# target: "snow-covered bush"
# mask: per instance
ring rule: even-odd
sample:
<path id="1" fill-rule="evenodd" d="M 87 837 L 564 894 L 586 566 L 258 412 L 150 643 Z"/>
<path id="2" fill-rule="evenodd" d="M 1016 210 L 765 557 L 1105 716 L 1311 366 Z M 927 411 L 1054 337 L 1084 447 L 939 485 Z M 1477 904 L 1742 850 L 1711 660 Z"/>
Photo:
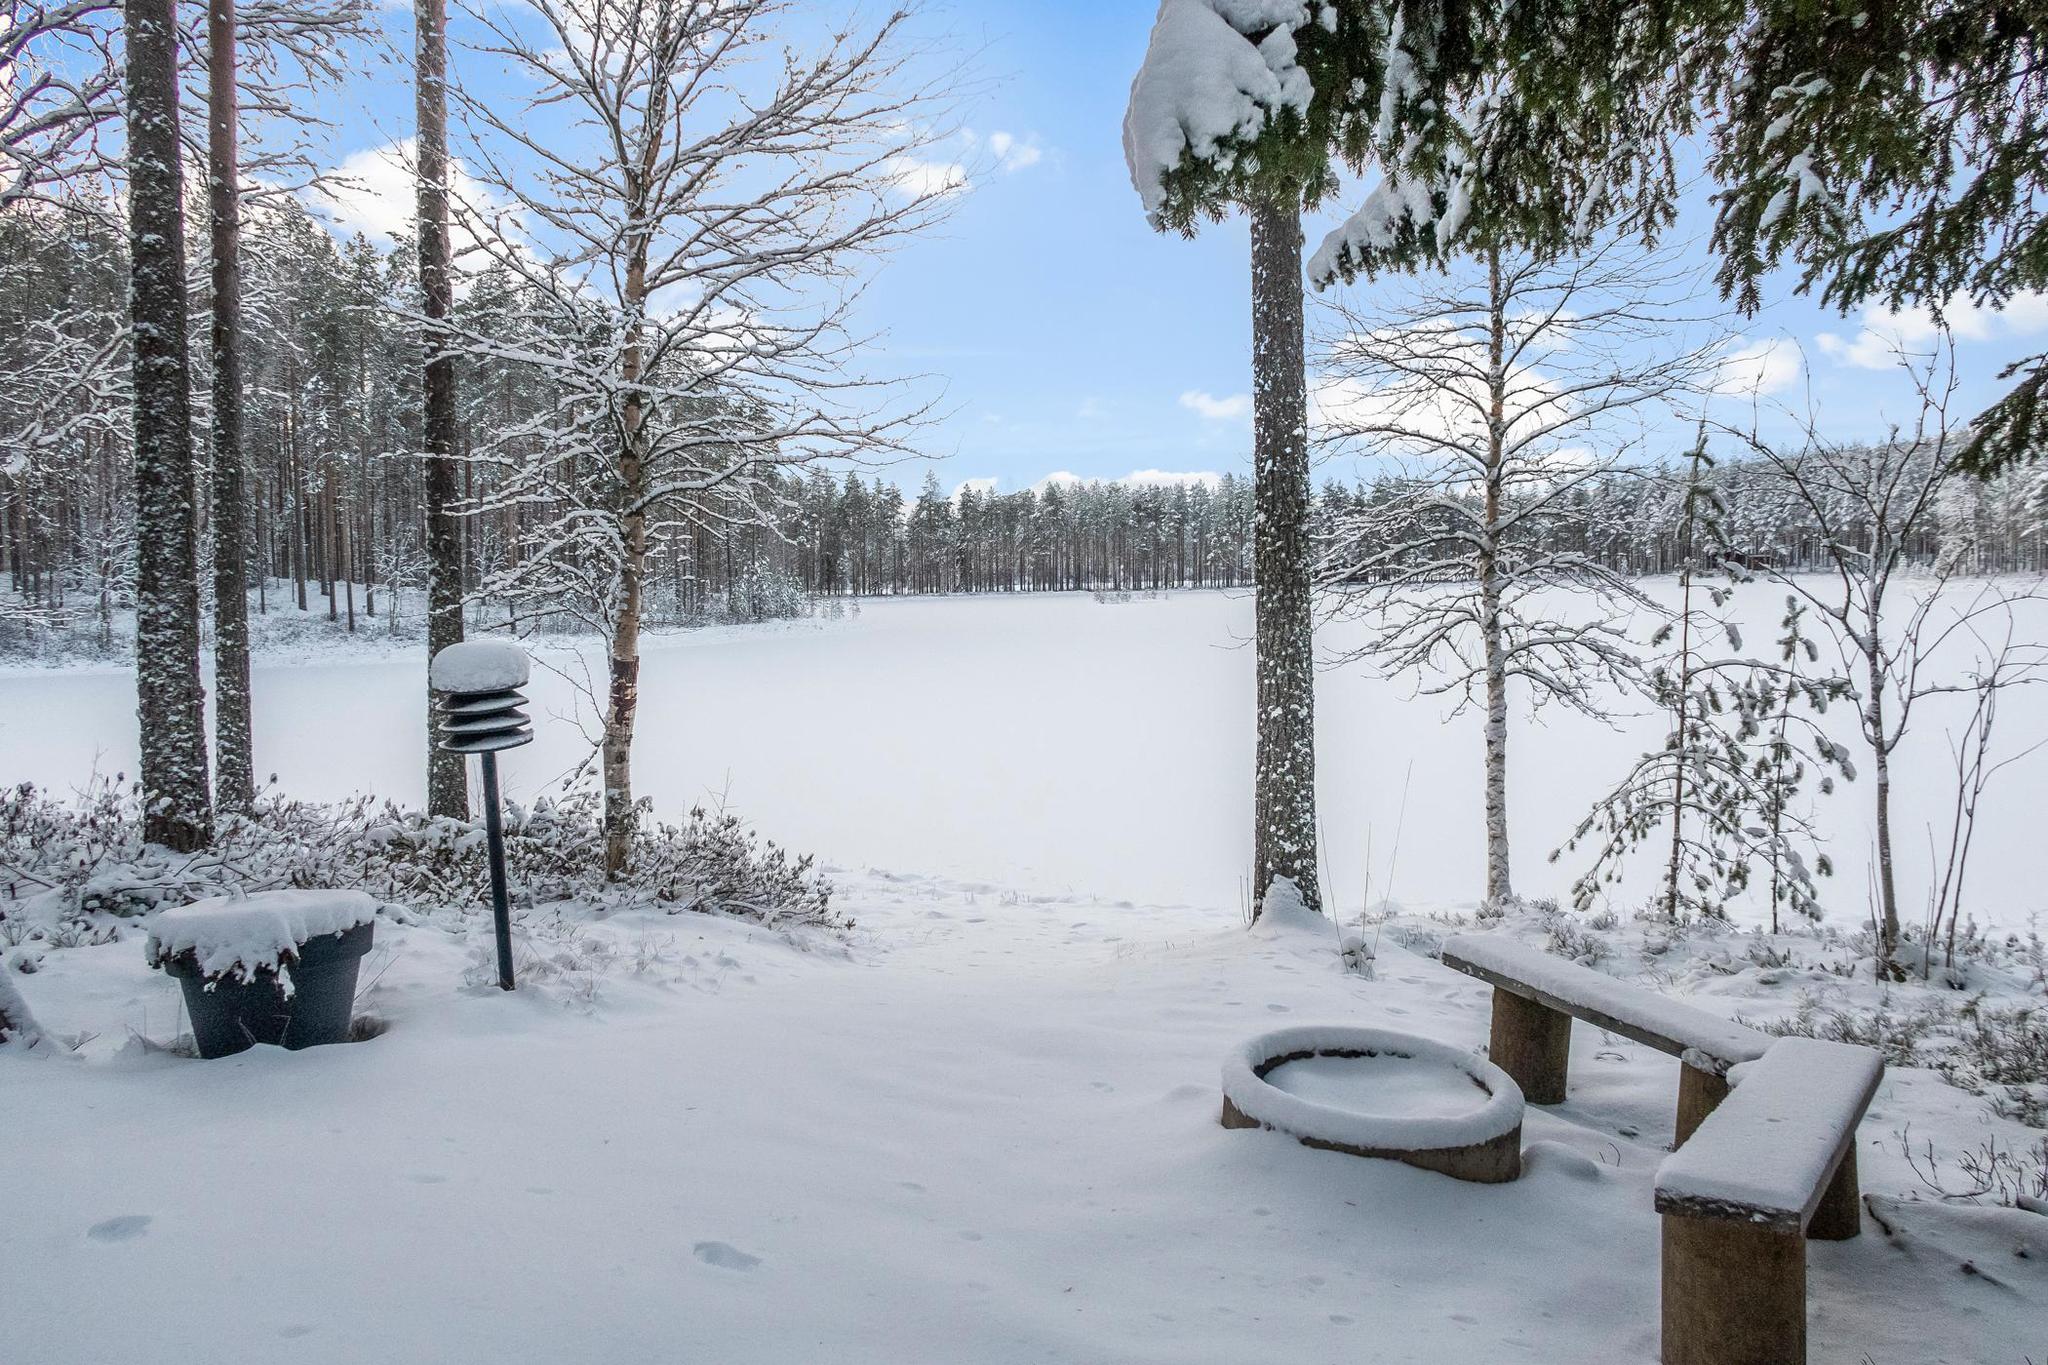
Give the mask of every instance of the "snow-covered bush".
<path id="1" fill-rule="evenodd" d="M 0 794 L 0 925 L 43 942 L 89 934 L 107 917 L 124 918 L 226 892 L 311 887 L 359 889 L 390 905 L 423 915 L 475 912 L 488 902 L 484 826 L 430 816 L 364 795 L 325 805 L 266 793 L 246 816 L 222 816 L 212 849 L 180 855 L 143 843 L 136 794 L 118 783 L 99 782 L 72 801 L 50 797 L 27 783 Z M 694 808 L 680 824 L 657 821 L 643 805 L 627 876 L 613 883 L 604 880 L 600 800 L 591 792 L 506 809 L 507 860 L 514 894 L 524 906 L 567 905 L 602 913 L 635 905 L 736 916 L 775 926 L 851 927 L 829 907 L 832 889 L 807 856 L 797 857 L 754 833 L 735 813 Z"/>

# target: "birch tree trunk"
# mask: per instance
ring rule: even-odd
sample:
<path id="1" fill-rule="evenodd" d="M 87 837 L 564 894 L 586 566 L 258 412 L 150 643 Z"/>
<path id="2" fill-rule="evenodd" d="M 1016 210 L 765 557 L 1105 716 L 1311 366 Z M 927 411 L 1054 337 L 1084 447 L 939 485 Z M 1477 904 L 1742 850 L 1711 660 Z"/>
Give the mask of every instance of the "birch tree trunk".
<path id="1" fill-rule="evenodd" d="M 1868 691 L 1864 715 L 1866 732 L 1873 750 L 1876 854 L 1880 918 L 1879 969 L 1888 979 L 1901 980 L 1905 975 L 1897 960 L 1901 929 L 1896 897 L 1890 809 L 1891 787 L 1889 764 L 1890 747 L 1885 731 L 1884 695 L 1887 679 L 1880 653 L 1866 648 Z M 1870 639 L 1875 641 L 1879 615 L 1874 609 L 1870 614 Z"/>
<path id="2" fill-rule="evenodd" d="M 246 475 L 242 445 L 242 421 L 238 111 L 235 38 L 236 0 L 210 0 L 208 9 L 209 85 L 208 169 L 212 264 L 212 490 L 214 541 L 216 790 L 222 809 L 245 810 L 254 797 L 247 593 Z"/>
<path id="3" fill-rule="evenodd" d="M 620 458 L 621 484 L 628 504 L 621 518 L 622 554 L 609 649 L 607 705 L 601 759 L 604 787 L 605 869 L 607 878 L 618 879 L 628 870 L 633 835 L 634 805 L 631 776 L 631 748 L 637 712 L 640 625 L 647 549 L 646 514 L 640 503 L 645 493 L 646 459 L 645 399 L 636 387 L 643 379 L 644 337 L 639 318 L 646 301 L 646 245 L 642 240 L 629 261 L 624 297 L 632 329 L 621 358 L 621 374 L 626 390 Z"/>
<path id="4" fill-rule="evenodd" d="M 172 0 L 133 0 L 123 10 L 128 57 L 126 73 L 131 271 L 129 305 L 132 326 L 137 553 L 137 623 L 136 672 L 146 839 L 182 851 L 203 847 L 210 837 L 211 813 L 201 679 L 194 454 L 191 437 L 183 203 L 178 122 L 176 30 Z"/>
<path id="5" fill-rule="evenodd" d="M 1486 899 L 1499 905 L 1512 898 L 1506 799 L 1507 727 L 1507 648 L 1501 613 L 1501 568 L 1499 560 L 1506 424 L 1506 309 L 1499 250 L 1488 252 L 1489 310 L 1488 430 L 1484 488 L 1484 520 L 1477 559 L 1485 669 L 1486 715 L 1484 738 L 1486 859 Z"/>
<path id="6" fill-rule="evenodd" d="M 1298 205 L 1290 197 L 1250 204 L 1254 412 L 1257 723 L 1254 796 L 1254 915 L 1260 912 L 1274 878 L 1292 878 L 1308 908 L 1320 909 L 1316 833 L 1309 466 L 1307 449 L 1301 225 Z"/>
<path id="7" fill-rule="evenodd" d="M 454 511 L 457 500 L 455 461 L 456 437 L 455 360 L 441 326 L 453 310 L 447 186 L 446 0 L 415 0 L 419 270 L 426 326 L 423 383 L 423 473 L 428 561 L 428 655 L 463 640 L 461 532 Z M 467 774 L 463 758 L 435 745 L 429 691 L 428 768 L 428 808 L 431 815 L 468 819 Z"/>

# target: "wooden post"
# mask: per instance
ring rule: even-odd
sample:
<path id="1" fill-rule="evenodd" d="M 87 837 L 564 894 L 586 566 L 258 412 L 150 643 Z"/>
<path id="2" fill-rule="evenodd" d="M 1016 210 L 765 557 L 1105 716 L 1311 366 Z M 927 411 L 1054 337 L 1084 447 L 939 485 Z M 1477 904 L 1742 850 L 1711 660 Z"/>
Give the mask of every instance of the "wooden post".
<path id="1" fill-rule="evenodd" d="M 1731 1091 L 1725 1075 L 1682 1062 L 1677 1102 L 1673 1148 L 1680 1148 Z"/>
<path id="2" fill-rule="evenodd" d="M 1824 1240 L 1845 1240 L 1859 1236 L 1861 1228 L 1861 1207 L 1856 1145 L 1852 1134 L 1841 1161 L 1807 1227 L 1806 1237 Z"/>
<path id="3" fill-rule="evenodd" d="M 1662 1217 L 1662 1365 L 1802 1365 L 1806 1359 L 1805 1246 L 1798 1230 L 1736 1219 L 1667 1214 Z"/>
<path id="4" fill-rule="evenodd" d="M 1489 1058 L 1518 1083 L 1528 1104 L 1554 1105 L 1565 1100 L 1569 1057 L 1571 1017 L 1497 986 L 1493 992 Z"/>

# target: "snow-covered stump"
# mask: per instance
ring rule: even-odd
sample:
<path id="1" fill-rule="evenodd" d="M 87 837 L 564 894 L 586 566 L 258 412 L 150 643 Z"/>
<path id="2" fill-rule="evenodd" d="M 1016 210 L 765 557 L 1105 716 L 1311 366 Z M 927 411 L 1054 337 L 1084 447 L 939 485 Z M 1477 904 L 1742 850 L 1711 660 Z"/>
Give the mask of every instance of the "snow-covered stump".
<path id="1" fill-rule="evenodd" d="M 1288 1134 L 1305 1146 L 1368 1158 L 1388 1159 L 1477 1183 L 1502 1183 L 1519 1177 L 1523 1095 L 1510 1076 L 1492 1063 L 1444 1043 L 1396 1031 L 1369 1028 L 1304 1026 L 1276 1031 L 1253 1039 L 1224 1063 L 1221 1124 L 1230 1129 L 1267 1128 Z M 1328 1062 L 1365 1064 L 1357 1067 L 1307 1069 Z M 1354 1071 L 1358 1074 L 1344 1079 L 1333 1072 Z M 1301 1075 L 1284 1074 L 1300 1064 Z"/>
<path id="2" fill-rule="evenodd" d="M 1883 1074 L 1882 1058 L 1868 1048 L 1796 1037 L 1779 1040 L 1764 1057 L 1731 1072 L 1732 1090 L 1687 1142 L 1658 1168 L 1655 1205 L 1662 1216 L 1662 1360 L 1665 1365 L 1802 1365 L 1807 1347 L 1805 1240 L 1850 1238 L 1861 1232 L 1854 1134 Z"/>
<path id="3" fill-rule="evenodd" d="M 1555 1105 L 1566 1099 L 1571 1025 L 1571 1016 L 1498 986 L 1494 987 L 1488 1056 L 1518 1083 L 1528 1104 Z"/>

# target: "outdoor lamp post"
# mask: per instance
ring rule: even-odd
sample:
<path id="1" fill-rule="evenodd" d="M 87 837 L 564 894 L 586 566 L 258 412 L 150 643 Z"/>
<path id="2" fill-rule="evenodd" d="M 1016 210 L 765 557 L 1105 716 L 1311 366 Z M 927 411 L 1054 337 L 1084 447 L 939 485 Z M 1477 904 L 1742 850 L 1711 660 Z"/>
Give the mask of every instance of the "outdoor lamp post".
<path id="1" fill-rule="evenodd" d="M 461 642 L 442 649 L 430 662 L 430 685 L 440 696 L 437 708 L 440 747 L 450 752 L 480 755 L 498 969 L 498 985 L 507 992 L 515 987 L 509 932 L 509 914 L 496 753 L 531 742 L 534 732 L 523 708 L 527 700 L 519 690 L 529 680 L 530 668 L 526 652 L 515 642 L 504 639 Z"/>

